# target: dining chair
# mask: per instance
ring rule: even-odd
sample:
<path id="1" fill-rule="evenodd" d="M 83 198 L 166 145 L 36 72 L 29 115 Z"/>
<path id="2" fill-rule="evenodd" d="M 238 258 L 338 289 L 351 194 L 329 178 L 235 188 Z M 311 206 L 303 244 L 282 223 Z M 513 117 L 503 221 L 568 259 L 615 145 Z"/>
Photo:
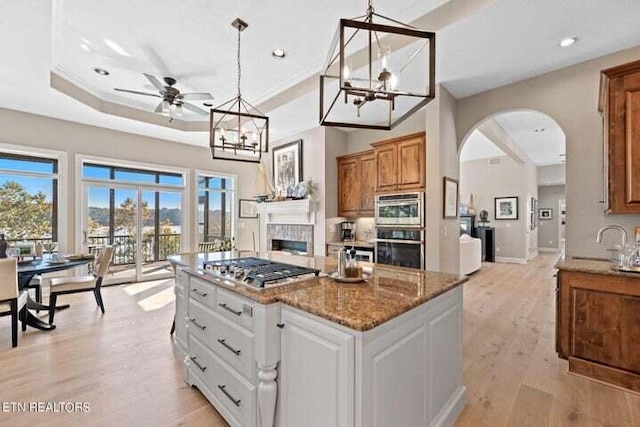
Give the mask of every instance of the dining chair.
<path id="1" fill-rule="evenodd" d="M 75 293 L 93 291 L 97 303 L 103 314 L 105 311 L 101 291 L 101 285 L 112 259 L 114 250 L 114 246 L 106 246 L 102 254 L 95 264 L 94 273 L 86 276 L 80 276 L 51 278 L 50 283 L 49 312 L 49 323 L 53 324 L 56 303 L 58 295 Z"/>
<path id="2" fill-rule="evenodd" d="M 18 287 L 17 268 L 17 260 L 14 258 L 0 260 L 0 316 L 4 316 L 11 315 L 12 323 L 12 347 L 17 347 L 18 341 L 18 319 L 22 321 L 24 330 L 26 325 L 25 323 L 27 295 L 27 290 L 20 291 Z"/>
<path id="3" fill-rule="evenodd" d="M 37 274 L 39 275 L 35 275 L 25 287 L 27 289 L 35 289 L 35 300 L 40 303 L 42 302 L 42 284 L 43 280 L 42 275 Z M 35 257 L 42 259 L 43 255 L 43 244 L 38 242 L 35 246 Z"/>

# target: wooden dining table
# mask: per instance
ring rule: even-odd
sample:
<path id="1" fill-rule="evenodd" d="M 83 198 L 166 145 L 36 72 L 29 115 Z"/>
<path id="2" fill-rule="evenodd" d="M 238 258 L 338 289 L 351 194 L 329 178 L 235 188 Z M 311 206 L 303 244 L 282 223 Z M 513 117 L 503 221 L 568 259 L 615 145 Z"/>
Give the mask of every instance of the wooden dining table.
<path id="1" fill-rule="evenodd" d="M 83 266 L 94 260 L 92 258 L 88 258 L 73 260 L 69 260 L 65 262 L 56 262 L 51 260 L 50 256 L 45 255 L 40 259 L 19 262 L 17 270 L 18 276 L 18 286 L 20 290 L 25 289 L 35 275 L 49 273 L 66 270 Z M 26 323 L 27 325 L 43 331 L 52 331 L 56 326 L 43 321 L 28 310 L 38 310 L 49 311 L 50 307 L 35 301 L 29 296 L 27 300 L 27 308 Z M 68 304 L 64 305 L 56 306 L 56 310 L 68 308 Z"/>

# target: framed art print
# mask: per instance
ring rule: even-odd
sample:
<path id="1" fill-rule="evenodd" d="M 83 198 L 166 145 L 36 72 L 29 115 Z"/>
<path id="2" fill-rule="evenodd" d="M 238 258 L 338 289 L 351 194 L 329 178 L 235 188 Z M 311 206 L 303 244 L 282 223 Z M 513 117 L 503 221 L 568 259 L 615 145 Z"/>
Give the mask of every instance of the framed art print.
<path id="1" fill-rule="evenodd" d="M 459 200 L 458 191 L 458 181 L 454 179 L 446 177 L 443 177 L 443 219 L 453 219 L 457 218 L 458 212 L 458 204 Z"/>
<path id="2" fill-rule="evenodd" d="M 256 201 L 248 199 L 239 199 L 239 218 L 256 218 L 258 217 Z"/>
<path id="3" fill-rule="evenodd" d="M 496 197 L 494 200 L 495 205 L 494 208 L 495 209 L 494 214 L 496 220 L 518 220 L 518 196 L 513 196 L 511 197 Z"/>
<path id="4" fill-rule="evenodd" d="M 273 180 L 274 186 L 278 194 L 288 195 L 303 178 L 302 161 L 302 139 L 283 145 L 277 147 L 273 149 Z"/>

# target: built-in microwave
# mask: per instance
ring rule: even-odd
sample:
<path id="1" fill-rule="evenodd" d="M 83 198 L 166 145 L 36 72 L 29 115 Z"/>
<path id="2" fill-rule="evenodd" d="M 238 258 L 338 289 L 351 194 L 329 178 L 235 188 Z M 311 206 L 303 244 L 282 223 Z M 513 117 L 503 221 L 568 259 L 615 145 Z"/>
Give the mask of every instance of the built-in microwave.
<path id="1" fill-rule="evenodd" d="M 376 195 L 375 212 L 375 218 L 376 226 L 395 226 L 424 228 L 424 193 L 416 192 L 399 194 L 381 195 Z"/>

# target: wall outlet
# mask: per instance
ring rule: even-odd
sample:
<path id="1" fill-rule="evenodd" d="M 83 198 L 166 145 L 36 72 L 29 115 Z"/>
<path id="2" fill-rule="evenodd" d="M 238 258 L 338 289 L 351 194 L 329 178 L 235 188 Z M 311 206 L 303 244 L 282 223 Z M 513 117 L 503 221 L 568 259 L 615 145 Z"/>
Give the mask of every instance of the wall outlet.
<path id="1" fill-rule="evenodd" d="M 335 225 L 330 225 L 329 230 L 330 233 L 335 233 Z"/>
<path id="2" fill-rule="evenodd" d="M 511 223 L 506 223 L 505 226 L 507 228 L 511 228 Z"/>
<path id="3" fill-rule="evenodd" d="M 245 229 L 246 225 L 244 222 L 238 222 L 238 228 L 241 229 Z"/>
<path id="4" fill-rule="evenodd" d="M 500 251 L 500 247 L 496 247 L 496 253 L 499 253 Z"/>
<path id="5" fill-rule="evenodd" d="M 448 233 L 448 228 L 445 224 L 444 229 L 444 237 L 447 237 Z"/>

